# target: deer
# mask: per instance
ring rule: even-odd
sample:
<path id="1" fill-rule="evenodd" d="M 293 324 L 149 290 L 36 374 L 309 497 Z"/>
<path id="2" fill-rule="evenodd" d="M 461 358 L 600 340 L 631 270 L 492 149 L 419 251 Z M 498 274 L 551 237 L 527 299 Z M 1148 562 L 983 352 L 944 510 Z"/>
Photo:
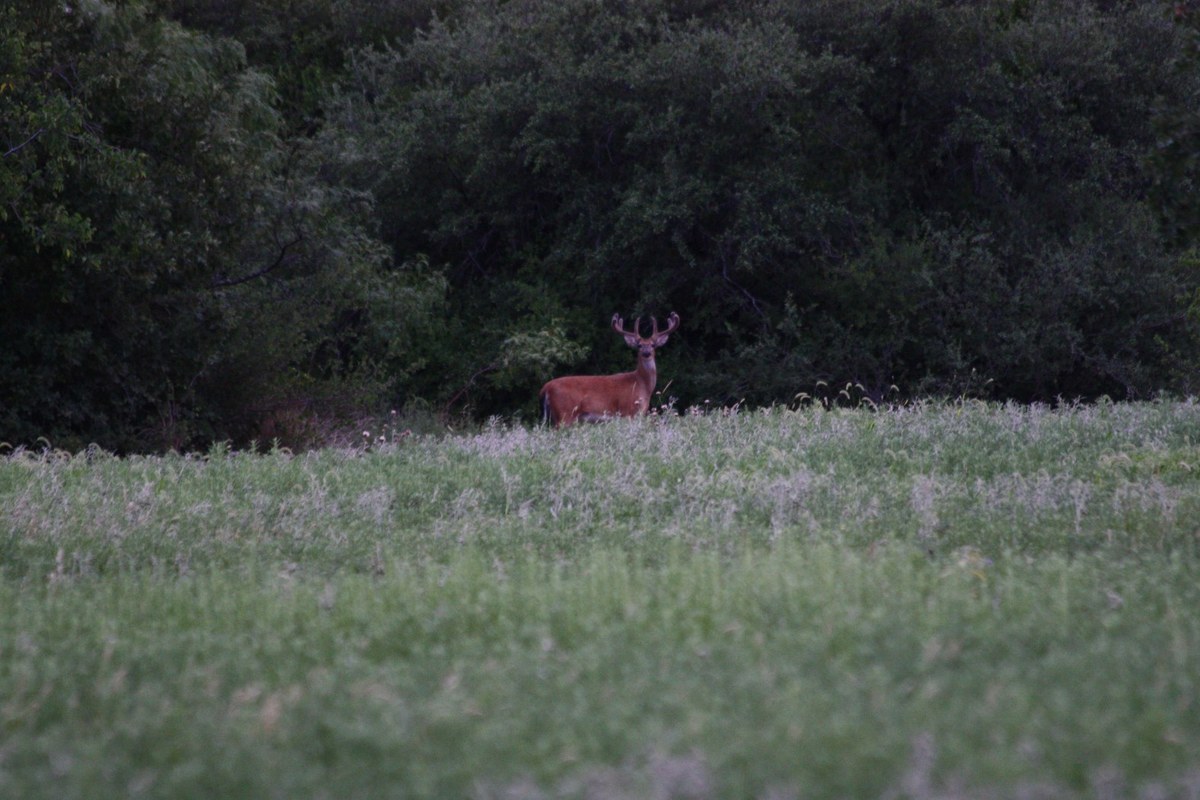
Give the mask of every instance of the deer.
<path id="1" fill-rule="evenodd" d="M 679 326 L 680 318 L 673 311 L 668 318 L 666 330 L 659 332 L 656 318 L 652 317 L 652 331 L 649 337 L 643 338 L 640 332 L 641 316 L 637 318 L 631 330 L 626 331 L 620 314 L 613 314 L 611 328 L 625 339 L 626 344 L 637 351 L 637 366 L 635 370 L 611 375 L 558 377 L 546 383 L 539 393 L 545 420 L 557 427 L 566 427 L 578 421 L 594 422 L 614 417 L 633 417 L 647 412 L 657 378 L 654 352 L 667 343 L 669 335 Z"/>

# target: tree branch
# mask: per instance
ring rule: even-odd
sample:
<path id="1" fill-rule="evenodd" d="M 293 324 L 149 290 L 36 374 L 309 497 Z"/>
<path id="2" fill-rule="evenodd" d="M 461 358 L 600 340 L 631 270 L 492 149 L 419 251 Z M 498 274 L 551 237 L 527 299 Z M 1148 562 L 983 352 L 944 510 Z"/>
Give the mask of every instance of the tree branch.
<path id="1" fill-rule="evenodd" d="M 213 281 L 209 287 L 213 289 L 226 288 L 247 283 L 268 274 L 291 260 L 289 256 L 289 250 L 304 241 L 304 236 L 298 236 L 294 239 L 282 245 L 276 260 L 262 268 L 251 273 L 233 278 L 223 278 Z"/>
<path id="2" fill-rule="evenodd" d="M 36 139 L 46 131 L 42 128 L 33 133 L 29 138 L 20 144 L 13 147 L 3 154 L 3 157 L 9 157 L 33 142 Z"/>
<path id="3" fill-rule="evenodd" d="M 497 371 L 500 367 L 500 362 L 493 362 L 483 367 L 474 373 L 460 389 L 448 400 L 443 409 L 442 416 L 448 419 L 453 405 L 468 393 L 478 379 L 487 374 Z"/>
<path id="4" fill-rule="evenodd" d="M 766 324 L 767 316 L 756 297 L 748 290 L 731 277 L 729 273 L 729 260 L 723 248 L 721 248 L 720 256 L 722 277 L 727 284 L 744 296 L 757 316 Z"/>

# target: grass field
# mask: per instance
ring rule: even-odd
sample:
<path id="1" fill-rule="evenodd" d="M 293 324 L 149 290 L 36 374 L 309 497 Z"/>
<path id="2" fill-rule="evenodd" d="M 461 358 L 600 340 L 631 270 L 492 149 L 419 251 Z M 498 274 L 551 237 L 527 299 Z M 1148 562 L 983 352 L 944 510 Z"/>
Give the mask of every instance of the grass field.
<path id="1" fill-rule="evenodd" d="M 1200 797 L 1200 407 L 1191 401 L 1047 408 L 956 403 L 873 411 L 787 410 L 620 422 L 559 432 L 495 425 L 468 436 L 403 438 L 362 449 L 117 459 L 105 454 L 9 453 L 0 471 L 0 798 L 197 797 L 701 798 Z"/>

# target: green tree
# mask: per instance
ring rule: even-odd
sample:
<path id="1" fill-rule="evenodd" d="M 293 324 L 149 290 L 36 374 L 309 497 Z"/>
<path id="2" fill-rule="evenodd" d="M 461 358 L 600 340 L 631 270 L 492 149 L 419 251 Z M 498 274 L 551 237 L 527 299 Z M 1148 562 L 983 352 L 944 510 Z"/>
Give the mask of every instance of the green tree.
<path id="1" fill-rule="evenodd" d="M 1184 42 L 1183 51 L 1169 62 L 1169 66 L 1179 72 L 1181 84 L 1191 90 L 1190 96 L 1157 100 L 1153 119 L 1157 136 L 1156 147 L 1151 156 L 1154 183 L 1152 195 L 1167 230 L 1181 243 L 1195 246 L 1200 236 L 1200 89 L 1194 77 L 1200 72 L 1200 4 L 1194 1 L 1175 3 L 1173 11 L 1174 21 Z"/>
<path id="2" fill-rule="evenodd" d="M 91 440 L 116 448 L 186 446 L 217 438 L 249 436 L 274 405 L 366 402 L 379 385 L 363 340 L 372 340 L 375 315 L 405 309 L 403 271 L 395 271 L 369 231 L 370 198 L 321 179 L 321 153 L 310 139 L 287 137 L 271 79 L 248 66 L 241 43 L 188 30 L 134 4 L 71 6 L 46 2 L 29 15 L 8 12 L 3 101 L 6 145 L 0 279 L 6 307 L 16 310 L 0 321 L 4 439 L 28 442 L 41 435 L 67 447 Z"/>
<path id="3" fill-rule="evenodd" d="M 510 1 L 154 0 L 74 3 L 39 1 L 0 7 L 0 296 L 9 312 L 0 319 L 0 439 L 141 448 L 264 435 L 259 423 L 280 408 L 336 417 L 378 403 L 424 402 L 485 414 L 530 409 L 539 382 L 562 370 L 626 370 L 630 353 L 606 328 L 609 316 L 680 312 L 685 322 L 662 361 L 672 394 L 691 400 L 787 401 L 821 381 L 860 383 L 866 393 L 966 393 L 1025 399 L 1146 396 L 1159 389 L 1194 390 L 1198 357 L 1194 131 L 1200 79 L 1192 4 L 1055 0 L 961 3 L 942 0 L 763 0 L 735 5 L 704 0 Z"/>
<path id="4" fill-rule="evenodd" d="M 677 351 L 688 361 L 675 385 L 686 398 L 785 400 L 823 378 L 858 381 L 877 395 L 894 383 L 912 392 L 980 392 L 1028 400 L 1065 395 L 1135 397 L 1172 385 L 1173 365 L 1196 357 L 1196 326 L 1183 311 L 1197 278 L 1178 266 L 1177 246 L 1155 220 L 1147 160 L 1157 141 L 1152 120 L 1161 106 L 1180 108 L 1194 96 L 1196 76 L 1175 68 L 1187 45 L 1164 4 L 1036 3 L 947 3 L 934 0 L 729 4 L 655 2 L 612 4 L 578 2 L 468 3 L 412 41 L 357 51 L 327 114 L 341 138 L 344 175 L 378 199 L 382 236 L 399 254 L 421 252 L 447 266 L 450 314 L 470 322 L 449 332 L 467 358 L 445 369 L 470 374 L 495 358 L 485 350 L 512 326 L 530 328 L 536 318 L 565 320 L 567 336 L 590 349 L 585 369 L 610 369 L 628 360 L 600 323 L 612 312 L 679 310 L 685 321 Z M 518 398 L 495 386 L 495 407 L 511 407 Z"/>

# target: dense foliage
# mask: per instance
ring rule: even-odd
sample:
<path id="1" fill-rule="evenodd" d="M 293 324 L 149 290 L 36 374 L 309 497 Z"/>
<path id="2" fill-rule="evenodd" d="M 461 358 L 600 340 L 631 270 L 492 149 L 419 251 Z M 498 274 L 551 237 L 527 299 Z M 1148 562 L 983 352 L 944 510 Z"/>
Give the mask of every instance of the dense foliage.
<path id="1" fill-rule="evenodd" d="M 1027 400 L 1196 390 L 1200 215 L 1195 201 L 1200 99 L 1197 16 L 1188 3 L 1061 0 L 831 0 L 726 4 L 699 0 L 383 2 L 175 0 L 8 3 L 0 13 L 0 439 L 125 448 L 186 447 L 214 439 L 300 433 L 301 421 L 346 417 L 357 410 L 417 404 L 482 413 L 532 412 L 535 389 L 555 372 L 625 369 L 632 358 L 604 324 L 611 314 L 679 312 L 685 322 L 659 367 L 679 401 L 788 401 L 822 381 L 859 383 L 866 395 L 960 393 Z"/>

